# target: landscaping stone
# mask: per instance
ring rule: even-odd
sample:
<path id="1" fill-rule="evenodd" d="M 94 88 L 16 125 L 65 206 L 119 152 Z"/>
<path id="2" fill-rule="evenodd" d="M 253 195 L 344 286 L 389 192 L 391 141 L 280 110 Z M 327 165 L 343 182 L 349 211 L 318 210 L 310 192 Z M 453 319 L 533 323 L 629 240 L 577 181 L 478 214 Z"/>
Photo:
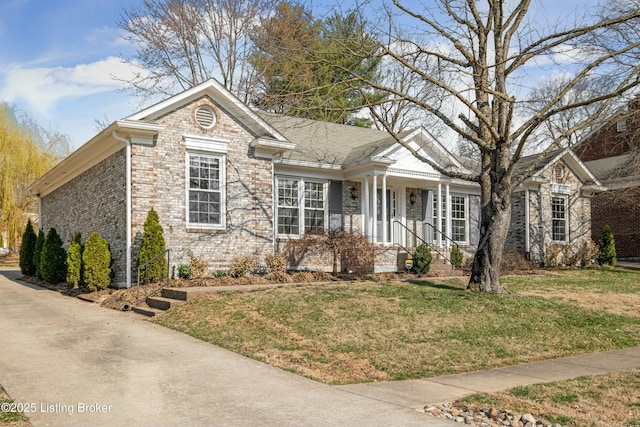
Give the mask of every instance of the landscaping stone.
<path id="1" fill-rule="evenodd" d="M 489 408 L 484 408 L 479 411 L 474 411 L 464 404 L 446 402 L 438 405 L 431 405 L 424 407 L 424 412 L 440 418 L 451 419 L 461 424 L 469 425 L 479 427 L 561 427 L 561 424 L 552 424 L 545 420 L 541 419 L 537 419 L 531 414 L 526 414 L 522 415 L 506 410 L 493 407 Z"/>

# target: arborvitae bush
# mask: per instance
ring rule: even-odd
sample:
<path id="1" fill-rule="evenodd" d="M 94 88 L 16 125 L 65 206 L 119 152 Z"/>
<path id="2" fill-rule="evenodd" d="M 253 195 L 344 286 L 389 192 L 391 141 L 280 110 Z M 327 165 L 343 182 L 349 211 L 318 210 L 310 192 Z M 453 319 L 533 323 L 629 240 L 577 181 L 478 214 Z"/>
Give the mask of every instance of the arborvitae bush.
<path id="1" fill-rule="evenodd" d="M 45 240 L 45 235 L 44 230 L 40 229 L 38 234 L 34 251 L 33 262 L 35 269 L 35 274 L 37 278 L 42 279 L 41 267 L 40 263 L 41 259 L 41 256 Z"/>
<path id="2" fill-rule="evenodd" d="M 614 236 L 610 226 L 606 224 L 603 228 L 602 234 L 599 243 L 599 248 L 598 261 L 600 265 L 608 265 L 615 266 L 617 261 L 617 256 L 615 246 Z"/>
<path id="3" fill-rule="evenodd" d="M 459 268 L 462 266 L 464 255 L 457 245 L 454 244 L 451 248 L 450 255 L 450 260 L 453 266 L 457 268 Z"/>
<path id="4" fill-rule="evenodd" d="M 422 274 L 426 274 L 429 270 L 431 265 L 432 259 L 432 255 L 430 250 L 428 246 L 424 244 L 421 244 L 417 246 L 413 255 L 413 267 L 417 273 Z"/>
<path id="5" fill-rule="evenodd" d="M 47 234 L 44 242 L 40 259 L 40 269 L 42 277 L 44 280 L 50 283 L 55 284 L 62 282 L 66 279 L 67 270 L 66 263 L 67 254 L 63 247 L 63 243 L 55 228 L 51 228 Z"/>
<path id="6" fill-rule="evenodd" d="M 69 246 L 67 260 L 67 281 L 68 285 L 74 288 L 78 288 L 82 280 L 82 252 L 83 248 L 81 242 L 81 236 L 78 232 L 72 240 Z"/>
<path id="7" fill-rule="evenodd" d="M 86 242 L 82 257 L 84 268 L 84 275 L 83 279 L 86 286 L 92 291 L 105 289 L 111 284 L 111 255 L 108 242 L 97 233 L 93 232 L 89 236 Z"/>
<path id="8" fill-rule="evenodd" d="M 157 256 L 157 258 L 148 264 L 141 270 L 139 279 L 141 284 L 157 282 L 164 280 L 167 276 L 168 267 L 166 257 L 161 255 L 166 251 L 165 241 L 163 235 L 163 229 L 159 221 L 159 216 L 155 210 L 151 209 L 148 214 L 143 227 L 143 231 L 137 263 L 138 267 L 142 266 Z"/>
<path id="9" fill-rule="evenodd" d="M 36 272 L 36 266 L 34 263 L 34 255 L 37 238 L 30 220 L 28 220 L 25 230 L 22 236 L 22 242 L 19 255 L 19 263 L 22 274 L 33 276 Z"/>

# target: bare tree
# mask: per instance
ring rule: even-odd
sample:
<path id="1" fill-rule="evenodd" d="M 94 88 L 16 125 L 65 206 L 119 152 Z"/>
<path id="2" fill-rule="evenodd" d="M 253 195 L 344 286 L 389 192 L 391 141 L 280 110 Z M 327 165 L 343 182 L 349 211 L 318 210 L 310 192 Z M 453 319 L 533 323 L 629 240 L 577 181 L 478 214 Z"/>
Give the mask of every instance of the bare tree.
<path id="1" fill-rule="evenodd" d="M 607 15 L 587 17 L 577 23 L 565 18 L 553 24 L 540 22 L 540 16 L 530 16 L 531 0 L 437 0 L 417 6 L 412 2 L 410 7 L 399 0 L 393 0 L 388 16 L 403 20 L 403 25 L 390 25 L 372 30 L 381 42 L 379 48 L 385 62 L 402 68 L 412 76 L 411 81 L 422 86 L 405 90 L 398 86 L 370 81 L 370 89 L 388 94 L 384 100 L 371 99 L 371 110 L 383 127 L 401 143 L 395 124 L 385 118 L 379 107 L 388 103 L 404 102 L 420 109 L 425 114 L 438 120 L 453 135 L 457 135 L 476 146 L 480 153 L 480 171 L 467 174 L 430 160 L 408 146 L 415 156 L 443 174 L 479 183 L 481 190 L 480 240 L 473 262 L 469 288 L 494 293 L 505 292 L 500 280 L 500 264 L 510 222 L 512 192 L 540 165 L 535 162 L 523 173 L 515 173 L 517 162 L 533 144 L 539 144 L 542 136 L 548 138 L 546 151 L 572 139 L 570 135 L 606 113 L 618 96 L 630 91 L 638 85 L 640 68 L 638 57 L 640 40 L 621 30 L 623 26 L 638 26 L 640 11 L 636 1 L 624 1 L 625 7 L 607 9 Z M 535 108 L 524 109 L 530 89 L 540 81 L 533 75 L 539 73 L 565 75 L 551 93 L 540 93 Z M 549 121 L 581 109 L 581 118 L 565 131 L 558 132 L 545 126 Z M 600 91 L 580 91 L 581 85 L 598 76 L 607 76 L 608 84 Z M 438 95 L 435 99 L 419 95 L 432 92 Z M 397 28 L 407 28 L 403 35 Z"/>
<path id="2" fill-rule="evenodd" d="M 215 76 L 229 90 L 245 102 L 251 99 L 255 83 L 255 73 L 247 61 L 250 44 L 249 35 L 262 17 L 267 16 L 272 10 L 276 0 L 143 0 L 141 4 L 123 12 L 119 26 L 127 32 L 125 38 L 138 46 L 135 59 L 141 71 L 128 83 L 137 93 L 145 95 L 171 95 L 181 90 L 185 90 Z"/>

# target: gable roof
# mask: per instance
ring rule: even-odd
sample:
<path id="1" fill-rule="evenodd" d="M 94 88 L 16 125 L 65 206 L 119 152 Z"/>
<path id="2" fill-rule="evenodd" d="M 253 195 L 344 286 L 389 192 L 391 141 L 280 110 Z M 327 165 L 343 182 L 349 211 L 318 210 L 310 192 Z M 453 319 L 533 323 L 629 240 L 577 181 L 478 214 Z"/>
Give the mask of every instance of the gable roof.
<path id="1" fill-rule="evenodd" d="M 528 180 L 534 181 L 538 178 L 550 167 L 555 163 L 561 160 L 567 165 L 583 184 L 594 184 L 596 187 L 602 185 L 597 178 L 581 160 L 577 156 L 570 148 L 553 150 L 547 153 L 540 153 L 523 157 L 516 163 L 516 174 L 523 172 L 536 165 L 531 176 Z"/>

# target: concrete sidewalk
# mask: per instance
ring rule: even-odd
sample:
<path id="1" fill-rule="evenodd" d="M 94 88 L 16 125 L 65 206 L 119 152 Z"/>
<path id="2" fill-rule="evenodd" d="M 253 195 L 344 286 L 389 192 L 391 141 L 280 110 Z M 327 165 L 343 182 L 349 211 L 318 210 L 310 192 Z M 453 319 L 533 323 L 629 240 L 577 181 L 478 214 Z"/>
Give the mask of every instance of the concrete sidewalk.
<path id="1" fill-rule="evenodd" d="M 436 377 L 423 380 L 416 380 L 345 385 L 337 387 L 352 393 L 403 406 L 416 408 L 431 404 L 453 401 L 475 393 L 492 393 L 517 386 L 556 381 L 586 376 L 603 374 L 640 368 L 640 346 L 625 349 L 582 355 L 483 371 Z"/>
<path id="2" fill-rule="evenodd" d="M 103 308 L 32 285 L 13 281 L 20 276 L 19 271 L 3 269 L 0 273 L 0 383 L 15 401 L 27 405 L 27 415 L 34 426 L 276 426 L 376 426 L 404 425 L 447 427 L 455 424 L 397 405 L 361 396 L 307 379 L 225 350 L 183 334 L 153 324 L 138 315 Z"/>

